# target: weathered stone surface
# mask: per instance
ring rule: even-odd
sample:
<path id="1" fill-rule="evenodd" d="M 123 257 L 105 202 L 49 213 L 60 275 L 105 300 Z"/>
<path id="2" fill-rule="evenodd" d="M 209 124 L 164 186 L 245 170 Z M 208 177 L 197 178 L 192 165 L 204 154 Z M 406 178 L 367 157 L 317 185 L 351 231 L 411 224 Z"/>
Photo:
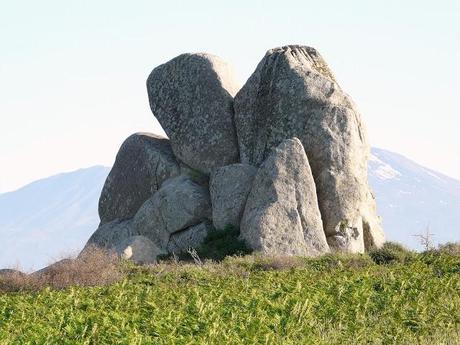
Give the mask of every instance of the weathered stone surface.
<path id="1" fill-rule="evenodd" d="M 99 213 L 102 225 L 115 219 L 127 219 L 132 218 L 140 207 L 153 193 L 159 189 L 163 181 L 171 177 L 179 175 L 179 166 L 172 152 L 168 139 L 157 136 L 153 134 L 143 133 L 136 133 L 127 138 L 121 147 L 118 153 L 113 167 L 104 185 L 99 202 Z"/>
<path id="2" fill-rule="evenodd" d="M 186 252 L 190 248 L 197 248 L 202 244 L 208 233 L 211 229 L 211 225 L 207 222 L 204 222 L 186 229 L 175 233 L 171 235 L 167 247 L 167 253 L 175 253 Z"/>
<path id="3" fill-rule="evenodd" d="M 256 167 L 246 164 L 234 164 L 215 169 L 210 176 L 210 191 L 212 207 L 212 214 L 213 224 L 216 229 L 223 229 L 228 225 L 239 227 L 241 218 L 243 214 L 247 198 L 251 188 L 254 177 L 257 171 Z"/>
<path id="4" fill-rule="evenodd" d="M 375 202 L 368 197 L 369 193 L 367 178 L 367 163 L 369 147 L 364 127 L 356 107 L 338 85 L 328 67 L 318 52 L 312 48 L 299 46 L 286 46 L 268 51 L 256 70 L 235 98 L 235 117 L 241 162 L 259 166 L 269 154 L 272 148 L 277 146 L 285 139 L 295 137 L 299 138 L 305 148 L 314 176 L 324 228 L 330 245 L 335 250 L 362 252 L 364 248 L 363 223 L 369 224 L 368 232 L 380 244 L 383 236 L 375 210 Z"/>
<path id="5" fill-rule="evenodd" d="M 66 258 L 57 261 L 43 268 L 38 270 L 31 273 L 30 272 L 30 276 L 35 277 L 54 275 L 58 272 L 63 270 L 63 268 L 72 264 L 75 260 L 70 258 Z"/>
<path id="6" fill-rule="evenodd" d="M 363 206 L 361 210 L 362 215 L 363 219 L 363 230 L 364 242 L 365 250 L 369 250 L 373 248 L 378 248 L 382 247 L 385 242 L 385 238 L 383 229 L 381 225 L 381 218 L 376 216 L 376 202 L 374 196 L 369 189 L 367 197 L 367 202 Z"/>
<path id="7" fill-rule="evenodd" d="M 230 67 L 218 57 L 200 52 L 199 54 L 183 54 L 156 68 L 152 71 L 147 81 L 147 87 L 151 110 L 160 123 L 170 139 L 173 151 L 179 159 L 194 169 L 209 174 L 213 168 L 233 163 L 238 160 L 238 151 L 236 137 L 233 122 L 233 97 L 238 89 Z"/>
<path id="8" fill-rule="evenodd" d="M 136 214 L 133 220 L 133 225 L 137 233 L 150 239 L 160 248 L 164 249 L 167 245 L 171 234 L 197 224 L 205 220 L 211 218 L 211 207 L 208 190 L 194 182 L 188 177 L 184 176 L 181 176 L 165 181 L 161 188 L 149 199 L 145 202 Z"/>
<path id="9" fill-rule="evenodd" d="M 329 248 L 324 233 L 317 201 L 315 185 L 307 158 L 301 143 L 298 138 L 284 140 L 278 147 L 276 147 L 261 166 L 255 177 L 252 188 L 247 201 L 240 229 L 242 237 L 252 249 L 270 255 L 299 255 L 313 256 L 328 252 Z"/>
<path id="10" fill-rule="evenodd" d="M 135 236 L 125 239 L 115 246 L 115 250 L 118 255 L 126 259 L 128 259 L 138 264 L 151 264 L 156 262 L 158 255 L 165 254 L 166 252 L 157 247 L 151 240 L 143 236 Z"/>
<path id="11" fill-rule="evenodd" d="M 105 224 L 99 226 L 97 230 L 91 236 L 82 252 L 87 248 L 91 246 L 95 246 L 102 249 L 111 250 L 115 250 L 115 246 L 120 243 L 133 236 L 138 235 L 136 231 L 133 227 L 132 220 L 127 220 L 123 221 L 118 219 Z"/>

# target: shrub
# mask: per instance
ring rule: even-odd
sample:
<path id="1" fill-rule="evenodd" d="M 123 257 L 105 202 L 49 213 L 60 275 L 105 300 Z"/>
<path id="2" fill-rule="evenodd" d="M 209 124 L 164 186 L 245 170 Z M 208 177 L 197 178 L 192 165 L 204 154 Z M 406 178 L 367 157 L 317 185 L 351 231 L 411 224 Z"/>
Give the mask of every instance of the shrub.
<path id="1" fill-rule="evenodd" d="M 116 282 L 123 277 L 121 262 L 116 255 L 95 247 L 90 247 L 83 254 L 74 259 L 64 259 L 52 264 L 45 268 L 30 274 L 26 274 L 16 271 L 4 274 L 0 278 L 0 291 L 6 292 L 23 291 L 33 291 L 42 289 L 46 287 L 51 287 L 57 289 L 62 289 L 71 286 L 102 286 L 111 284 Z"/>
<path id="2" fill-rule="evenodd" d="M 439 245 L 438 250 L 440 253 L 449 255 L 454 256 L 460 256 L 460 242 L 449 242 L 441 245 Z"/>
<path id="3" fill-rule="evenodd" d="M 212 228 L 211 229 L 204 240 L 201 246 L 178 254 L 168 254 L 160 256 L 158 259 L 164 261 L 174 259 L 172 260 L 195 261 L 205 259 L 220 261 L 228 256 L 249 254 L 251 251 L 242 240 L 238 239 L 240 233 L 238 228 L 231 226 L 226 226 L 223 230 Z"/>
<path id="4" fill-rule="evenodd" d="M 372 260 L 377 264 L 403 263 L 411 260 L 415 257 L 415 253 L 406 248 L 402 245 L 398 243 L 394 242 L 386 242 L 381 248 L 375 249 L 370 250 L 368 254 Z"/>
<path id="5" fill-rule="evenodd" d="M 219 260 L 217 261 L 223 260 L 226 256 L 239 255 L 244 255 L 250 253 L 250 250 L 243 241 L 238 238 L 240 233 L 238 228 L 231 226 L 226 226 L 223 230 L 213 229 L 209 232 L 202 245 L 196 249 L 197 254 L 202 258 L 206 259 Z"/>

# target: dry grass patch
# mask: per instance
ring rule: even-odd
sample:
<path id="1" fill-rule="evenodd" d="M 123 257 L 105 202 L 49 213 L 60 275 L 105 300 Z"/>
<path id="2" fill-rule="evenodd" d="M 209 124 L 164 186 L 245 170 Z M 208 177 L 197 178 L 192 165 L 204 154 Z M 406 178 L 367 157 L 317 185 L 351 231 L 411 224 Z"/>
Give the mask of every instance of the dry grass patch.
<path id="1" fill-rule="evenodd" d="M 71 286 L 103 286 L 115 283 L 124 277 L 121 260 L 114 254 L 95 247 L 91 247 L 77 258 L 69 258 L 61 260 L 45 268 L 30 274 L 26 274 L 15 270 L 6 271 L 0 275 L 0 292 L 35 291 L 48 287 L 56 289 L 62 289 Z"/>

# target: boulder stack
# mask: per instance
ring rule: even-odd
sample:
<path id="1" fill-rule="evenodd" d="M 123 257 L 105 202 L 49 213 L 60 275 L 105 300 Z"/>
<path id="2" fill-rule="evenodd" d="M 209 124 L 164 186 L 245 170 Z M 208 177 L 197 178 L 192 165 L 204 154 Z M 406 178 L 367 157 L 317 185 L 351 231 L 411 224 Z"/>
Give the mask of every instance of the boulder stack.
<path id="1" fill-rule="evenodd" d="M 101 195 L 99 206 L 101 225 L 86 244 L 106 248 L 140 263 L 153 263 L 158 254 L 182 252 L 201 245 L 213 227 L 222 230 L 230 226 L 240 229 L 241 237 L 251 249 L 267 255 L 290 255 L 313 256 L 333 251 L 359 252 L 383 245 L 384 235 L 375 208 L 375 202 L 367 181 L 367 163 L 369 148 L 365 129 L 360 115 L 352 101 L 341 89 L 325 61 L 315 49 L 303 46 L 287 46 L 269 50 L 247 82 L 239 91 L 230 67 L 218 57 L 207 54 L 183 54 L 154 69 L 146 81 L 151 110 L 168 135 L 169 140 L 152 134 L 139 133 L 129 137 L 121 147 Z"/>

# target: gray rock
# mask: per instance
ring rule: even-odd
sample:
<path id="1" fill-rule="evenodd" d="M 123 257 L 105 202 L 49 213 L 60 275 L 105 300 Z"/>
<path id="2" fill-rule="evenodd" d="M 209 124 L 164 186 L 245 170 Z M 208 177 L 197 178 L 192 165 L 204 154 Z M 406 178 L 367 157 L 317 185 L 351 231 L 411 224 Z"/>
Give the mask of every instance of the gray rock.
<path id="1" fill-rule="evenodd" d="M 118 219 L 99 226 L 90 238 L 84 248 L 79 255 L 80 259 L 94 247 L 104 249 L 117 255 L 133 261 L 138 264 L 145 264 L 154 263 L 158 255 L 166 253 L 159 248 L 148 238 L 139 235 L 133 225 L 133 220 L 127 220 L 123 221 Z"/>
<path id="2" fill-rule="evenodd" d="M 376 208 L 376 202 L 374 196 L 369 189 L 367 196 L 367 203 L 362 207 L 361 211 L 363 219 L 363 230 L 364 242 L 365 250 L 369 250 L 373 248 L 378 248 L 382 247 L 385 242 L 385 238 L 383 229 L 381 225 L 381 218 L 376 216 L 377 213 Z"/>
<path id="3" fill-rule="evenodd" d="M 153 193 L 159 189 L 163 181 L 180 173 L 179 166 L 170 147 L 169 140 L 152 134 L 144 133 L 136 133 L 127 138 L 121 147 L 118 153 L 113 167 L 105 182 L 99 201 L 99 213 L 102 225 L 115 219 L 127 219 L 132 218 L 140 207 Z"/>
<path id="4" fill-rule="evenodd" d="M 231 164 L 238 161 L 238 151 L 235 131 L 233 123 L 233 97 L 238 89 L 230 67 L 218 57 L 200 52 L 199 54 L 183 54 L 156 68 L 152 71 L 147 81 L 147 88 L 151 110 L 160 123 L 170 139 L 173 151 L 178 158 L 191 167 L 207 174 L 215 167 Z"/>
<path id="5" fill-rule="evenodd" d="M 245 164 L 234 164 L 215 169 L 210 176 L 210 191 L 212 207 L 212 214 L 213 224 L 216 229 L 224 229 L 228 224 L 238 228 L 244 211 L 244 207 L 255 175 L 257 171 L 255 167 Z"/>
<path id="6" fill-rule="evenodd" d="M 211 218 L 211 207 L 208 190 L 194 182 L 188 177 L 184 176 L 180 176 L 175 178 L 165 181 L 162 187 L 149 199 L 145 202 L 136 214 L 133 220 L 133 226 L 137 233 L 151 239 L 159 248 L 163 249 L 167 246 L 170 235 L 174 233 L 200 223 L 206 219 Z"/>
<path id="7" fill-rule="evenodd" d="M 69 267 L 71 264 L 75 262 L 75 259 L 66 258 L 57 261 L 43 268 L 33 272 L 29 275 L 32 277 L 38 277 L 50 275 L 55 275 L 59 272 L 65 271 L 65 267 Z"/>
<path id="8" fill-rule="evenodd" d="M 157 247 L 151 240 L 143 236 L 134 236 L 126 239 L 122 241 L 115 246 L 115 250 L 118 255 L 123 258 L 128 259 L 138 264 L 151 264 L 156 262 L 158 255 L 165 254 L 166 252 Z"/>
<path id="9" fill-rule="evenodd" d="M 301 143 L 298 138 L 285 140 L 273 150 L 271 155 L 264 161 L 256 175 L 246 205 L 241 225 L 241 236 L 252 249 L 270 255 L 290 255 L 313 256 L 328 252 L 329 248 L 324 234 L 316 196 L 316 191 L 308 160 Z"/>
<path id="10" fill-rule="evenodd" d="M 190 248 L 197 248 L 203 243 L 205 239 L 212 227 L 208 222 L 204 222 L 199 224 L 178 232 L 171 234 L 167 247 L 167 253 L 177 253 L 186 252 Z"/>
<path id="11" fill-rule="evenodd" d="M 384 236 L 375 213 L 375 202 L 367 196 L 370 194 L 367 178 L 367 163 L 369 147 L 364 126 L 359 113 L 351 100 L 340 88 L 324 60 L 315 49 L 301 46 L 287 46 L 269 50 L 252 75 L 235 98 L 235 118 L 241 162 L 259 166 L 270 153 L 271 149 L 280 144 L 284 139 L 296 137 L 302 142 L 308 157 L 316 184 L 318 199 L 325 231 L 330 245 L 335 250 L 358 252 L 364 251 L 364 241 L 363 226 L 368 227 L 367 232 L 376 244 L 381 243 Z"/>
<path id="12" fill-rule="evenodd" d="M 84 252 L 87 248 L 91 246 L 95 246 L 102 249 L 111 250 L 115 250 L 116 245 L 136 235 L 138 235 L 132 225 L 132 220 L 127 220 L 123 221 L 118 219 L 105 224 L 99 226 L 97 230 L 91 236 L 82 252 Z"/>

